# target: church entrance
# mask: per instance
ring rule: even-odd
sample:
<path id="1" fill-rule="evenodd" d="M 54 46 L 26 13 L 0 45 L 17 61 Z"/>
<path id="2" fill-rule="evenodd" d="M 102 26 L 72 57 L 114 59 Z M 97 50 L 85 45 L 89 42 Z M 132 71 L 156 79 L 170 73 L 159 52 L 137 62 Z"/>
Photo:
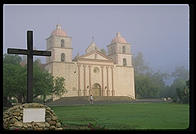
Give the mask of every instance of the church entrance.
<path id="1" fill-rule="evenodd" d="M 101 86 L 97 83 L 95 83 L 92 87 L 92 95 L 95 96 L 101 96 Z"/>

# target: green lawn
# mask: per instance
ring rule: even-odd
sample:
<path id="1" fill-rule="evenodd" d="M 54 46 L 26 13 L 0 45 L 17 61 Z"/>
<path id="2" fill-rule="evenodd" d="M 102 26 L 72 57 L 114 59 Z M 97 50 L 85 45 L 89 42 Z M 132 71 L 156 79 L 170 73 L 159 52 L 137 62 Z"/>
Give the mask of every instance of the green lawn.
<path id="1" fill-rule="evenodd" d="M 88 123 L 92 123 L 98 126 L 105 126 L 106 129 L 185 129 L 189 127 L 189 105 L 182 104 L 164 103 L 132 103 L 128 104 L 115 104 L 95 105 L 91 105 L 69 106 L 55 106 L 51 107 L 54 111 L 62 123 L 72 129 L 84 128 L 85 129 Z"/>

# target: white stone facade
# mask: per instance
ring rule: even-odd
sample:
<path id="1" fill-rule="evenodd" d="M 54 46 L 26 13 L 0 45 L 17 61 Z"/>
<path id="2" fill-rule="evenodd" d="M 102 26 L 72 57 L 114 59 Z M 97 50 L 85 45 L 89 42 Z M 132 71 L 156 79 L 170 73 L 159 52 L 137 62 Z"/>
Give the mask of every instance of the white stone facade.
<path id="1" fill-rule="evenodd" d="M 111 44 L 108 47 L 108 54 L 107 56 L 101 52 L 99 50 L 95 43 L 96 42 L 92 42 L 86 50 L 86 54 L 75 57 L 72 61 L 72 46 L 71 42 L 72 38 L 67 36 L 67 34 L 63 31 L 59 25 L 57 25 L 58 27 L 55 32 L 55 29 L 49 38 L 47 38 L 47 50 L 51 51 L 52 55 L 51 57 L 47 58 L 46 69 L 55 77 L 59 76 L 65 78 L 65 88 L 69 91 L 62 96 L 58 97 L 54 96 L 53 100 L 57 99 L 61 97 L 78 96 L 88 96 L 91 94 L 94 96 L 129 96 L 133 99 L 135 99 L 134 71 L 132 64 L 132 56 L 130 52 L 130 44 L 128 44 L 124 38 L 120 36 L 120 33 L 117 33 L 117 36 L 113 39 Z"/>

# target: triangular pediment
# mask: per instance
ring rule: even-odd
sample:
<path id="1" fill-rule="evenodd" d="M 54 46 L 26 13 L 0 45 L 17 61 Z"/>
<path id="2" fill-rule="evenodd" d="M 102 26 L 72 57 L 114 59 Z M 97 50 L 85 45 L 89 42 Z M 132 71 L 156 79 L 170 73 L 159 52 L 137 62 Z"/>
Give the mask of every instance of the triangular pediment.
<path id="1" fill-rule="evenodd" d="M 112 59 L 101 52 L 96 50 L 95 50 L 91 51 L 91 52 L 86 54 L 79 57 L 78 56 L 78 60 L 82 59 L 89 60 L 87 59 L 92 60 L 94 60 L 92 59 L 97 60 L 101 60 L 99 61 L 103 60 L 112 62 Z"/>

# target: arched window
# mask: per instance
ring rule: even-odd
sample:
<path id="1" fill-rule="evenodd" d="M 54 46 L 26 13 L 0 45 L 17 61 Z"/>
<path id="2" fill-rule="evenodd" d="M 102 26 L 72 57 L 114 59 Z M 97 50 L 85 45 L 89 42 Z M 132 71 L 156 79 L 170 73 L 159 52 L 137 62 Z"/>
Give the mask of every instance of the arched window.
<path id="1" fill-rule="evenodd" d="M 62 48 L 66 47 L 64 45 L 64 40 L 62 38 L 61 43 L 61 48 Z"/>
<path id="2" fill-rule="evenodd" d="M 61 55 L 61 62 L 64 62 L 65 60 L 65 54 L 63 52 Z"/>
<path id="3" fill-rule="evenodd" d="M 125 52 L 126 54 L 126 49 L 124 45 L 122 48 L 124 54 Z"/>
<path id="4" fill-rule="evenodd" d="M 127 66 L 126 58 L 123 58 L 123 66 Z"/>

